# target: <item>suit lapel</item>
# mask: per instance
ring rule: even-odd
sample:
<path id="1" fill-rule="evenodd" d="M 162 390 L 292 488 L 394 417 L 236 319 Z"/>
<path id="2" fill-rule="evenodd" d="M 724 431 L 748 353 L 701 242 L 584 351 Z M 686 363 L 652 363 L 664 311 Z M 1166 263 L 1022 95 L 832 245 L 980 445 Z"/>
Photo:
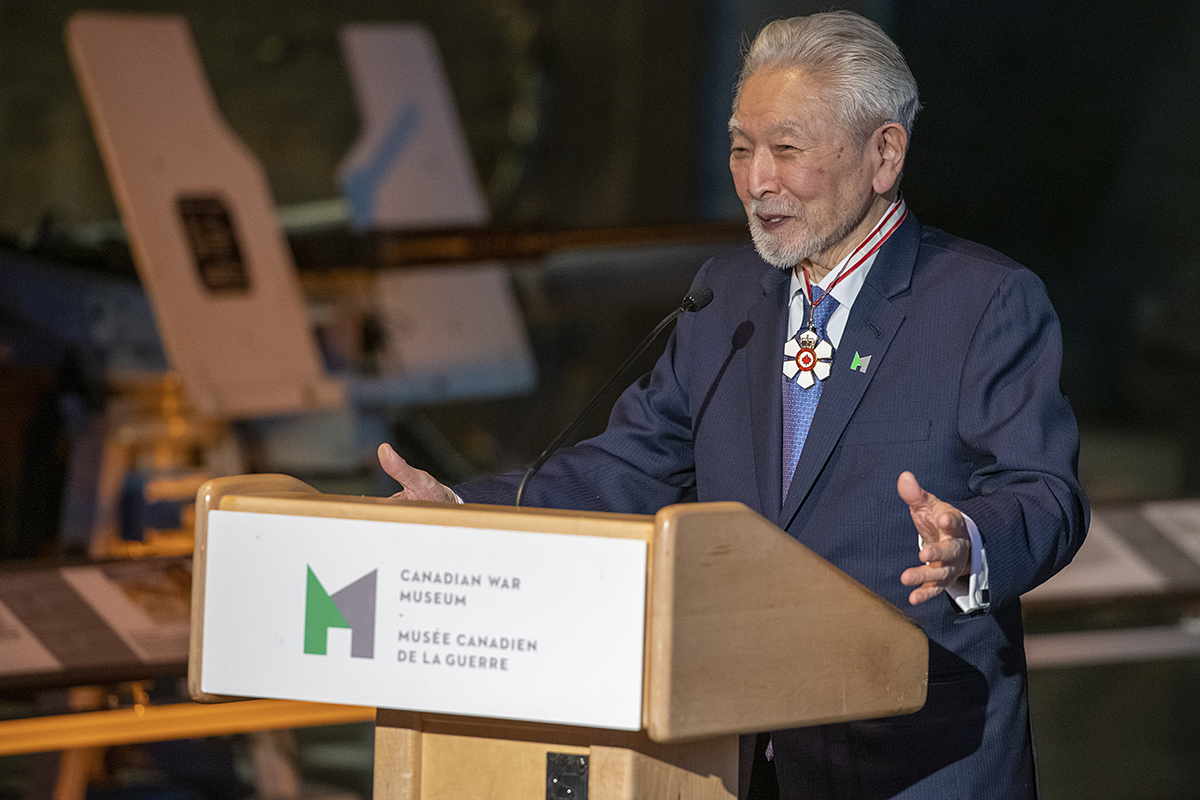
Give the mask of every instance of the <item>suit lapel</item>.
<path id="1" fill-rule="evenodd" d="M 754 444 L 754 461 L 762 511 L 768 516 L 781 506 L 782 460 L 782 399 L 781 382 L 782 348 L 786 329 L 789 277 L 786 271 L 773 269 L 761 278 L 763 292 L 757 303 L 750 308 L 749 315 L 755 334 L 751 336 L 747 352 L 749 398 L 752 440 Z"/>
<path id="2" fill-rule="evenodd" d="M 779 526 L 786 529 L 796 515 L 801 504 L 810 492 L 883 360 L 904 317 L 889 300 L 909 287 L 919 242 L 920 228 L 912 214 L 882 247 L 853 305 L 827 380 L 779 518 Z M 860 361 L 863 357 L 870 357 L 864 372 Z M 776 439 L 781 439 L 781 413 Z"/>

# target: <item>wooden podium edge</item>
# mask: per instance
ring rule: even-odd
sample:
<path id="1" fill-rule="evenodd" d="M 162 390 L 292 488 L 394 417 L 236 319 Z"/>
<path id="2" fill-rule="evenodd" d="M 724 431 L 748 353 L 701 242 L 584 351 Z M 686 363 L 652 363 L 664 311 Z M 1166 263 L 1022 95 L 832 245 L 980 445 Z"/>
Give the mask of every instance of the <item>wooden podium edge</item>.
<path id="1" fill-rule="evenodd" d="M 647 729 L 653 741 L 671 742 L 911 713 L 924 706 L 928 677 L 928 641 L 924 633 L 900 611 L 740 502 L 667 506 L 657 516 L 652 589 L 654 639 L 647 653 L 650 679 Z"/>

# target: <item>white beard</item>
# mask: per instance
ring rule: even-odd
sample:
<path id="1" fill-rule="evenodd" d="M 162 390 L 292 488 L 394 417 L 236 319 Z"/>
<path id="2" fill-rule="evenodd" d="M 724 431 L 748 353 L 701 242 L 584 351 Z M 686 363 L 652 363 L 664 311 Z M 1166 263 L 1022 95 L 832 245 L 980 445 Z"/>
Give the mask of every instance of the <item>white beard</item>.
<path id="1" fill-rule="evenodd" d="M 832 248 L 848 236 L 864 219 L 870 207 L 869 203 L 859 210 L 845 216 L 840 223 L 831 225 L 832 230 L 815 230 L 801 207 L 780 200 L 766 201 L 752 200 L 748 219 L 750 231 L 755 248 L 764 261 L 782 270 L 788 270 L 805 260 Z M 789 235 L 766 232 L 759 215 L 767 217 L 774 215 L 791 216 L 800 230 Z"/>

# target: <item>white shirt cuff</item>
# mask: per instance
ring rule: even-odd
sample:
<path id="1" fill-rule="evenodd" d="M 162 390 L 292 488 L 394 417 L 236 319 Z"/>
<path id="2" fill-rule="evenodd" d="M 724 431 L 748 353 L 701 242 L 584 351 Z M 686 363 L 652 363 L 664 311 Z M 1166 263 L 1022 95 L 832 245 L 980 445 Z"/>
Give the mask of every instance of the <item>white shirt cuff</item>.
<path id="1" fill-rule="evenodd" d="M 985 549 L 977 526 L 971 518 L 964 514 L 963 517 L 967 527 L 971 542 L 971 573 L 965 581 L 961 579 L 946 590 L 963 612 L 970 613 L 986 610 L 989 606 L 987 565 Z"/>

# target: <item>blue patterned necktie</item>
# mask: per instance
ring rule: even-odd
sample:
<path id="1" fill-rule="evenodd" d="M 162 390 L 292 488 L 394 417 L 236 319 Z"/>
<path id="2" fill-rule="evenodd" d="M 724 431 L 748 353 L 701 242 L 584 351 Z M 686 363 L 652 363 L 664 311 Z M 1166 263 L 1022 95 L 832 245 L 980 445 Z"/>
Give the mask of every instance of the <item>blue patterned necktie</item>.
<path id="1" fill-rule="evenodd" d="M 781 376 L 783 383 L 783 423 L 782 496 L 785 500 L 822 391 L 823 381 L 817 380 L 808 388 L 801 387 L 796 380 Z M 819 287 L 812 286 L 811 290 L 814 303 L 814 323 L 816 332 L 820 340 L 828 340 L 827 325 L 829 318 L 838 305 L 837 300 L 831 296 L 822 301 L 823 293 Z M 807 329 L 807 322 L 802 324 L 796 334 L 797 337 Z"/>

